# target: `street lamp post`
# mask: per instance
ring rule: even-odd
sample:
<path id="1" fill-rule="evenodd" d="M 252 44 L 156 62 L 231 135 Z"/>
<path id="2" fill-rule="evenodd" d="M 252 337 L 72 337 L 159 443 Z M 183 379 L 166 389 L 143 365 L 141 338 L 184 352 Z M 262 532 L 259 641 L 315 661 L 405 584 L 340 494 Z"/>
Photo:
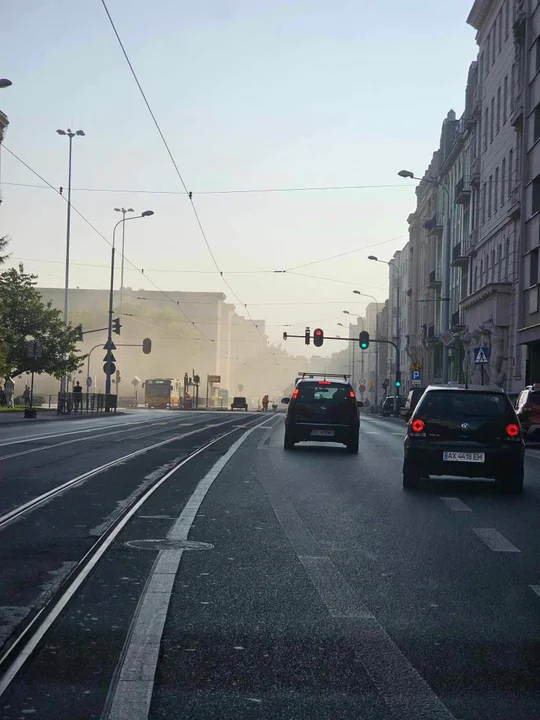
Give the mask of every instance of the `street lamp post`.
<path id="1" fill-rule="evenodd" d="M 65 286 L 64 289 L 64 311 L 63 313 L 64 323 L 67 327 L 68 321 L 68 304 L 69 282 L 70 246 L 71 216 L 71 190 L 72 168 L 72 141 L 74 136 L 85 136 L 84 130 L 78 130 L 75 132 L 68 128 L 67 131 L 60 129 L 57 130 L 58 135 L 67 136 L 69 140 L 68 173 L 67 215 L 66 240 Z M 62 377 L 61 384 L 61 392 L 64 392 L 66 387 L 66 380 Z"/>
<path id="2" fill-rule="evenodd" d="M 401 335 L 400 330 L 400 276 L 399 269 L 393 260 L 387 261 L 379 260 L 376 256 L 370 255 L 367 259 L 386 264 L 393 268 L 396 273 L 397 283 L 396 319 L 396 342 L 397 346 L 395 375 L 396 379 L 396 383 L 401 382 L 400 359 L 401 346 L 400 345 L 400 339 Z M 400 386 L 396 385 L 396 394 L 397 400 L 394 411 L 397 418 L 399 414 Z"/>
<path id="3" fill-rule="evenodd" d="M 351 381 L 354 388 L 355 382 L 355 342 L 353 342 L 352 345 L 352 364 Z M 351 315 L 351 314 L 348 310 L 344 310 L 343 312 L 344 314 Z M 357 321 L 357 327 L 358 325 L 358 319 Z M 356 387 L 355 390 L 356 392 Z"/>
<path id="4" fill-rule="evenodd" d="M 111 257 L 111 265 L 108 320 L 108 328 L 106 352 L 106 383 L 105 392 L 107 396 L 111 393 L 112 343 L 113 308 L 114 290 L 114 273 L 115 251 L 115 236 L 117 227 L 121 224 L 125 224 L 125 222 L 150 216 L 155 213 L 150 210 L 146 210 L 139 215 L 127 218 L 125 216 L 119 221 L 115 225 L 113 229 Z"/>
<path id="5" fill-rule="evenodd" d="M 378 408 L 378 395 L 379 373 L 379 343 L 376 343 L 375 353 L 376 357 L 375 374 L 375 392 L 374 397 L 375 407 Z M 362 292 L 354 289 L 353 293 L 356 294 L 373 299 L 376 305 L 376 329 L 375 333 L 378 340 L 379 336 L 378 302 L 374 296 Z"/>
<path id="6" fill-rule="evenodd" d="M 446 185 L 433 178 L 420 178 L 415 176 L 413 172 L 406 170 L 402 170 L 398 172 L 398 176 L 405 178 L 423 181 L 443 190 L 446 194 L 447 200 L 446 227 L 443 245 L 443 306 L 442 311 L 443 331 L 446 332 L 450 329 L 450 276 L 451 254 L 451 228 L 452 222 L 450 192 Z M 443 383 L 448 383 L 449 379 L 449 347 L 443 341 L 442 366 Z"/>
<path id="7" fill-rule="evenodd" d="M 125 237 L 125 221 L 122 228 L 122 242 L 121 259 L 120 282 L 120 303 L 119 312 L 121 318 L 123 314 L 123 299 L 124 277 L 124 267 Z M 114 208 L 115 211 L 121 212 L 124 220 L 125 220 L 127 213 L 132 213 L 135 211 L 131 208 L 126 209 L 122 207 L 123 208 Z"/>

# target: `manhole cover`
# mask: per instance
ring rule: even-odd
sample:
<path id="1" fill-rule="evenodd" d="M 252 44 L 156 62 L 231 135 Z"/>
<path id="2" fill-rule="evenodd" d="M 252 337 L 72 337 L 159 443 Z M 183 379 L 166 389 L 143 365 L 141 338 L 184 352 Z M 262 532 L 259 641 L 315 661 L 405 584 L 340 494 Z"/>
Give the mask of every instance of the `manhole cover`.
<path id="1" fill-rule="evenodd" d="M 215 548 L 212 544 L 208 543 L 187 540 L 157 539 L 145 539 L 125 542 L 126 546 L 136 549 L 157 551 L 155 550 L 207 550 Z"/>

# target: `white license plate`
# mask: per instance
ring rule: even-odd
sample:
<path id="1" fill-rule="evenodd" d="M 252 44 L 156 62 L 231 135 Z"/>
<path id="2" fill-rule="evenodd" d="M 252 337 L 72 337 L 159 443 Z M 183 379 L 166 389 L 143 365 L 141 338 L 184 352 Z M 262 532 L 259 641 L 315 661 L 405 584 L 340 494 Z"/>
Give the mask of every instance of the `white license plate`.
<path id="1" fill-rule="evenodd" d="M 485 461 L 485 453 L 463 452 L 447 451 L 443 451 L 443 461 L 461 462 L 482 463 L 486 462 Z"/>
<path id="2" fill-rule="evenodd" d="M 326 430 L 323 429 L 319 430 L 312 430 L 311 432 L 311 436 L 318 436 L 333 437 L 334 435 L 334 431 L 332 430 Z"/>

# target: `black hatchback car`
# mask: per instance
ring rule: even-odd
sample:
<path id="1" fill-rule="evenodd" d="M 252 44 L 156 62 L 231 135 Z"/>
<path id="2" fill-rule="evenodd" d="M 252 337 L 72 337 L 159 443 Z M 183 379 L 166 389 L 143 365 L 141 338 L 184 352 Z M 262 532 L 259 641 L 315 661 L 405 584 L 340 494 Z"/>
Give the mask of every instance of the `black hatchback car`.
<path id="1" fill-rule="evenodd" d="M 493 478 L 510 493 L 521 493 L 523 486 L 525 446 L 520 425 L 511 402 L 503 390 L 475 386 L 469 387 L 447 385 L 428 387 L 416 407 L 407 427 L 404 450 L 403 483 L 404 488 L 416 488 L 421 479 L 434 475 L 447 476 Z"/>
<path id="2" fill-rule="evenodd" d="M 353 386 L 345 379 L 320 379 L 310 378 L 297 381 L 291 397 L 281 401 L 288 404 L 285 420 L 285 432 L 284 449 L 292 449 L 296 443 L 302 441 L 333 442 L 345 444 L 349 452 L 357 454 L 359 445 L 359 408 L 364 404 L 357 401 Z"/>

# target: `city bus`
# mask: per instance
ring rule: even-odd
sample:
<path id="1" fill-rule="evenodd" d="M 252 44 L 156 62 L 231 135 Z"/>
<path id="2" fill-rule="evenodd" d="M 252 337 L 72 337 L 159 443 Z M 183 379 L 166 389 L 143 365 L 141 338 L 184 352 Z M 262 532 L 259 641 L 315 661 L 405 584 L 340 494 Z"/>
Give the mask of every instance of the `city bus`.
<path id="1" fill-rule="evenodd" d="M 175 378 L 156 378 L 145 380 L 143 386 L 145 393 L 145 405 L 149 408 L 178 408 L 180 404 L 180 392 L 181 384 L 179 380 Z"/>

